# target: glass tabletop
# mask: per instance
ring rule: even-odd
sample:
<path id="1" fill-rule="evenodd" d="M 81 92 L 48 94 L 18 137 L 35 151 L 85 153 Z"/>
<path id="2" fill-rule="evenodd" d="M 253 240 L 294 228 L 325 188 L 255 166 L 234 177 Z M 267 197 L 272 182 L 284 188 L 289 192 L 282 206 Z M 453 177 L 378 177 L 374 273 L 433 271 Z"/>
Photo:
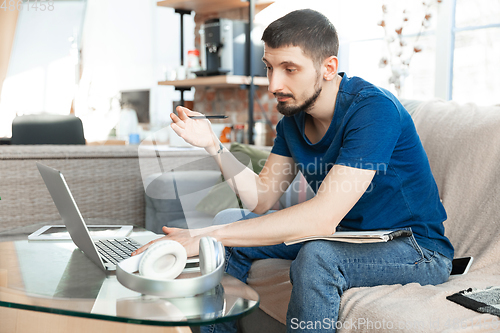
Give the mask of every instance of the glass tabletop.
<path id="1" fill-rule="evenodd" d="M 20 230 L 0 233 L 0 306 L 80 317 L 158 326 L 196 326 L 234 320 L 250 313 L 258 307 L 260 297 L 251 287 L 226 274 L 217 287 L 206 293 L 190 297 L 176 298 L 165 298 L 140 294 L 126 288 L 119 283 L 114 273 L 105 273 L 81 252 L 72 241 L 27 241 L 27 235 L 36 230 L 36 226 Z M 130 238 L 139 238 L 151 232 L 135 226 Z M 179 278 L 192 277 L 194 273 L 182 274 Z"/>

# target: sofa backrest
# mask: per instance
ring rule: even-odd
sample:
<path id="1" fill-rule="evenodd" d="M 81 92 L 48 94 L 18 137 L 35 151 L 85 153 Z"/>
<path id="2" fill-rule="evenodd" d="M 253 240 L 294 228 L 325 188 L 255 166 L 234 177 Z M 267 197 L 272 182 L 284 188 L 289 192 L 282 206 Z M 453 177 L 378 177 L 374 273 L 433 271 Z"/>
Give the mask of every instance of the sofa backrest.
<path id="1" fill-rule="evenodd" d="M 118 223 L 129 224 L 142 224 L 144 219 L 144 202 L 143 189 L 137 156 L 137 147 L 127 146 L 46 145 L 14 145 L 0 147 L 0 231 L 38 224 L 61 224 L 61 219 L 57 210 L 36 166 L 36 162 L 58 169 L 62 172 L 83 216 L 88 223 L 93 223 L 90 219 L 114 220 Z"/>
<path id="2" fill-rule="evenodd" d="M 182 166 L 187 170 L 206 169 L 210 167 L 205 161 L 209 155 L 203 150 L 162 150 L 157 154 L 154 149 L 150 149 L 151 155 L 143 154 L 139 162 L 138 146 L 126 146 L 60 145 L 0 145 L 0 232 L 26 226 L 61 223 L 61 218 L 39 173 L 35 161 L 60 170 L 64 175 L 81 212 L 87 223 L 111 223 L 144 225 L 145 207 L 143 177 L 158 171 L 158 160 L 161 160 L 164 168 L 169 170 Z"/>
<path id="3" fill-rule="evenodd" d="M 470 255 L 475 257 L 474 267 L 479 268 L 489 264 L 493 260 L 497 260 L 497 255 L 500 251 L 500 173 L 498 169 L 500 158 L 500 106 L 483 107 L 472 104 L 460 105 L 454 102 L 445 102 L 438 99 L 420 103 L 411 114 L 414 120 L 417 130 L 428 156 L 433 174 L 437 183 L 442 201 L 447 212 L 448 219 L 445 223 L 445 231 L 455 248 L 455 257 Z"/>

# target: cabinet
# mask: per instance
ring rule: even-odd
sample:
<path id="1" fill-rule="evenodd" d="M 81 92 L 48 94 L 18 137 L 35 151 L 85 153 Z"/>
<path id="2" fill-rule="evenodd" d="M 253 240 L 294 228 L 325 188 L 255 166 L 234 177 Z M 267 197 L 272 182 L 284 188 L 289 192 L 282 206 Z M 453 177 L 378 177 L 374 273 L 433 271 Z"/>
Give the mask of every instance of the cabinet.
<path id="1" fill-rule="evenodd" d="M 241 0 L 164 0 L 157 3 L 158 6 L 174 8 L 176 12 L 180 15 L 181 53 L 181 65 L 184 65 L 183 26 L 183 15 L 190 14 L 192 10 L 200 14 L 206 14 L 216 12 L 222 12 L 235 9 L 248 7 L 248 20 L 249 22 L 247 34 L 247 53 L 250 64 L 252 63 L 251 57 L 252 53 L 252 43 L 248 43 L 250 40 L 250 33 L 253 29 L 253 24 L 255 8 L 263 9 L 275 1 L 267 0 L 249 0 L 245 1 Z M 166 85 L 173 86 L 181 92 L 181 105 L 184 101 L 183 92 L 197 86 L 227 87 L 230 86 L 246 86 L 248 90 L 248 142 L 253 145 L 254 109 L 253 111 L 254 90 L 256 85 L 263 86 L 268 84 L 267 78 L 259 77 L 254 77 L 252 69 L 250 65 L 249 72 L 251 76 L 223 75 L 213 76 L 182 80 L 168 81 L 161 81 L 157 83 L 160 85 Z"/>

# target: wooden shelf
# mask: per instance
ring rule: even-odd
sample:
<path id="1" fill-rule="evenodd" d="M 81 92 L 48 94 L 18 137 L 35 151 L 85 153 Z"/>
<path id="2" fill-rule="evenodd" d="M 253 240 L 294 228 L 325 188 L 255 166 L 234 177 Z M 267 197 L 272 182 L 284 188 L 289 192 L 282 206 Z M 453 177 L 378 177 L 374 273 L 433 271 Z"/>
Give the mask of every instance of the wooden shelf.
<path id="1" fill-rule="evenodd" d="M 168 7 L 176 9 L 191 10 L 201 14 L 226 11 L 228 10 L 248 7 L 248 2 L 240 0 L 165 0 L 157 2 L 158 6 Z M 265 8 L 274 2 L 269 0 L 256 0 L 255 7 L 256 9 L 261 10 Z"/>
<path id="2" fill-rule="evenodd" d="M 203 15 L 224 12 L 233 10 L 237 13 L 243 14 L 246 10 L 237 10 L 240 9 L 248 9 L 248 24 L 249 28 L 246 34 L 247 43 L 251 39 L 249 31 L 253 31 L 253 25 L 255 10 L 259 11 L 262 10 L 274 2 L 274 0 L 256 0 L 252 1 L 242 0 L 165 0 L 157 2 L 157 6 L 173 8 L 180 16 L 181 48 L 181 64 L 184 57 L 183 46 L 184 45 L 183 20 L 184 15 L 189 14 L 193 11 L 197 14 Z M 193 79 L 166 81 L 162 81 L 158 82 L 159 85 L 174 86 L 180 91 L 180 104 L 184 106 L 184 92 L 192 87 L 227 87 L 248 86 L 248 122 L 249 128 L 248 133 L 248 142 L 253 145 L 254 108 L 255 86 L 266 86 L 269 84 L 266 77 L 253 77 L 230 75 L 219 75 L 221 76 L 201 77 Z M 251 48 L 248 48 L 246 53 L 248 57 L 248 61 L 252 63 L 252 55 Z"/>
<path id="3" fill-rule="evenodd" d="M 250 84 L 250 77 L 245 76 L 225 75 L 219 75 L 217 76 L 201 77 L 193 79 L 180 80 L 170 81 L 161 81 L 157 83 L 160 85 L 164 85 L 180 87 L 213 86 L 220 87 L 240 85 L 246 85 Z M 254 85 L 264 86 L 268 86 L 268 79 L 265 77 L 254 77 Z"/>

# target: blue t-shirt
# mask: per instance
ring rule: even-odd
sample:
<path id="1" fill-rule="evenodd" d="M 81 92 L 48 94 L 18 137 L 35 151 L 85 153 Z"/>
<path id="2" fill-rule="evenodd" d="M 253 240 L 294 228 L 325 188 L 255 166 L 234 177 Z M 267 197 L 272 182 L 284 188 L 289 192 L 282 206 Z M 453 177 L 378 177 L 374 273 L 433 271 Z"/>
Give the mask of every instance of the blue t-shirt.
<path id="1" fill-rule="evenodd" d="M 334 165 L 340 165 L 377 171 L 368 189 L 340 223 L 342 227 L 357 230 L 378 230 L 411 227 L 417 241 L 421 246 L 438 252 L 449 258 L 453 258 L 454 248 L 444 234 L 443 222 L 447 218 L 445 210 L 440 200 L 437 186 L 431 171 L 428 159 L 420 140 L 411 117 L 398 100 L 389 91 L 375 86 L 358 77 L 349 78 L 341 72 L 342 79 L 337 96 L 332 122 L 325 135 L 319 142 L 312 144 L 305 134 L 305 113 L 301 112 L 291 117 L 285 117 L 277 124 L 277 134 L 272 153 L 293 158 L 298 167 L 312 188 L 316 192 L 327 174 Z"/>

